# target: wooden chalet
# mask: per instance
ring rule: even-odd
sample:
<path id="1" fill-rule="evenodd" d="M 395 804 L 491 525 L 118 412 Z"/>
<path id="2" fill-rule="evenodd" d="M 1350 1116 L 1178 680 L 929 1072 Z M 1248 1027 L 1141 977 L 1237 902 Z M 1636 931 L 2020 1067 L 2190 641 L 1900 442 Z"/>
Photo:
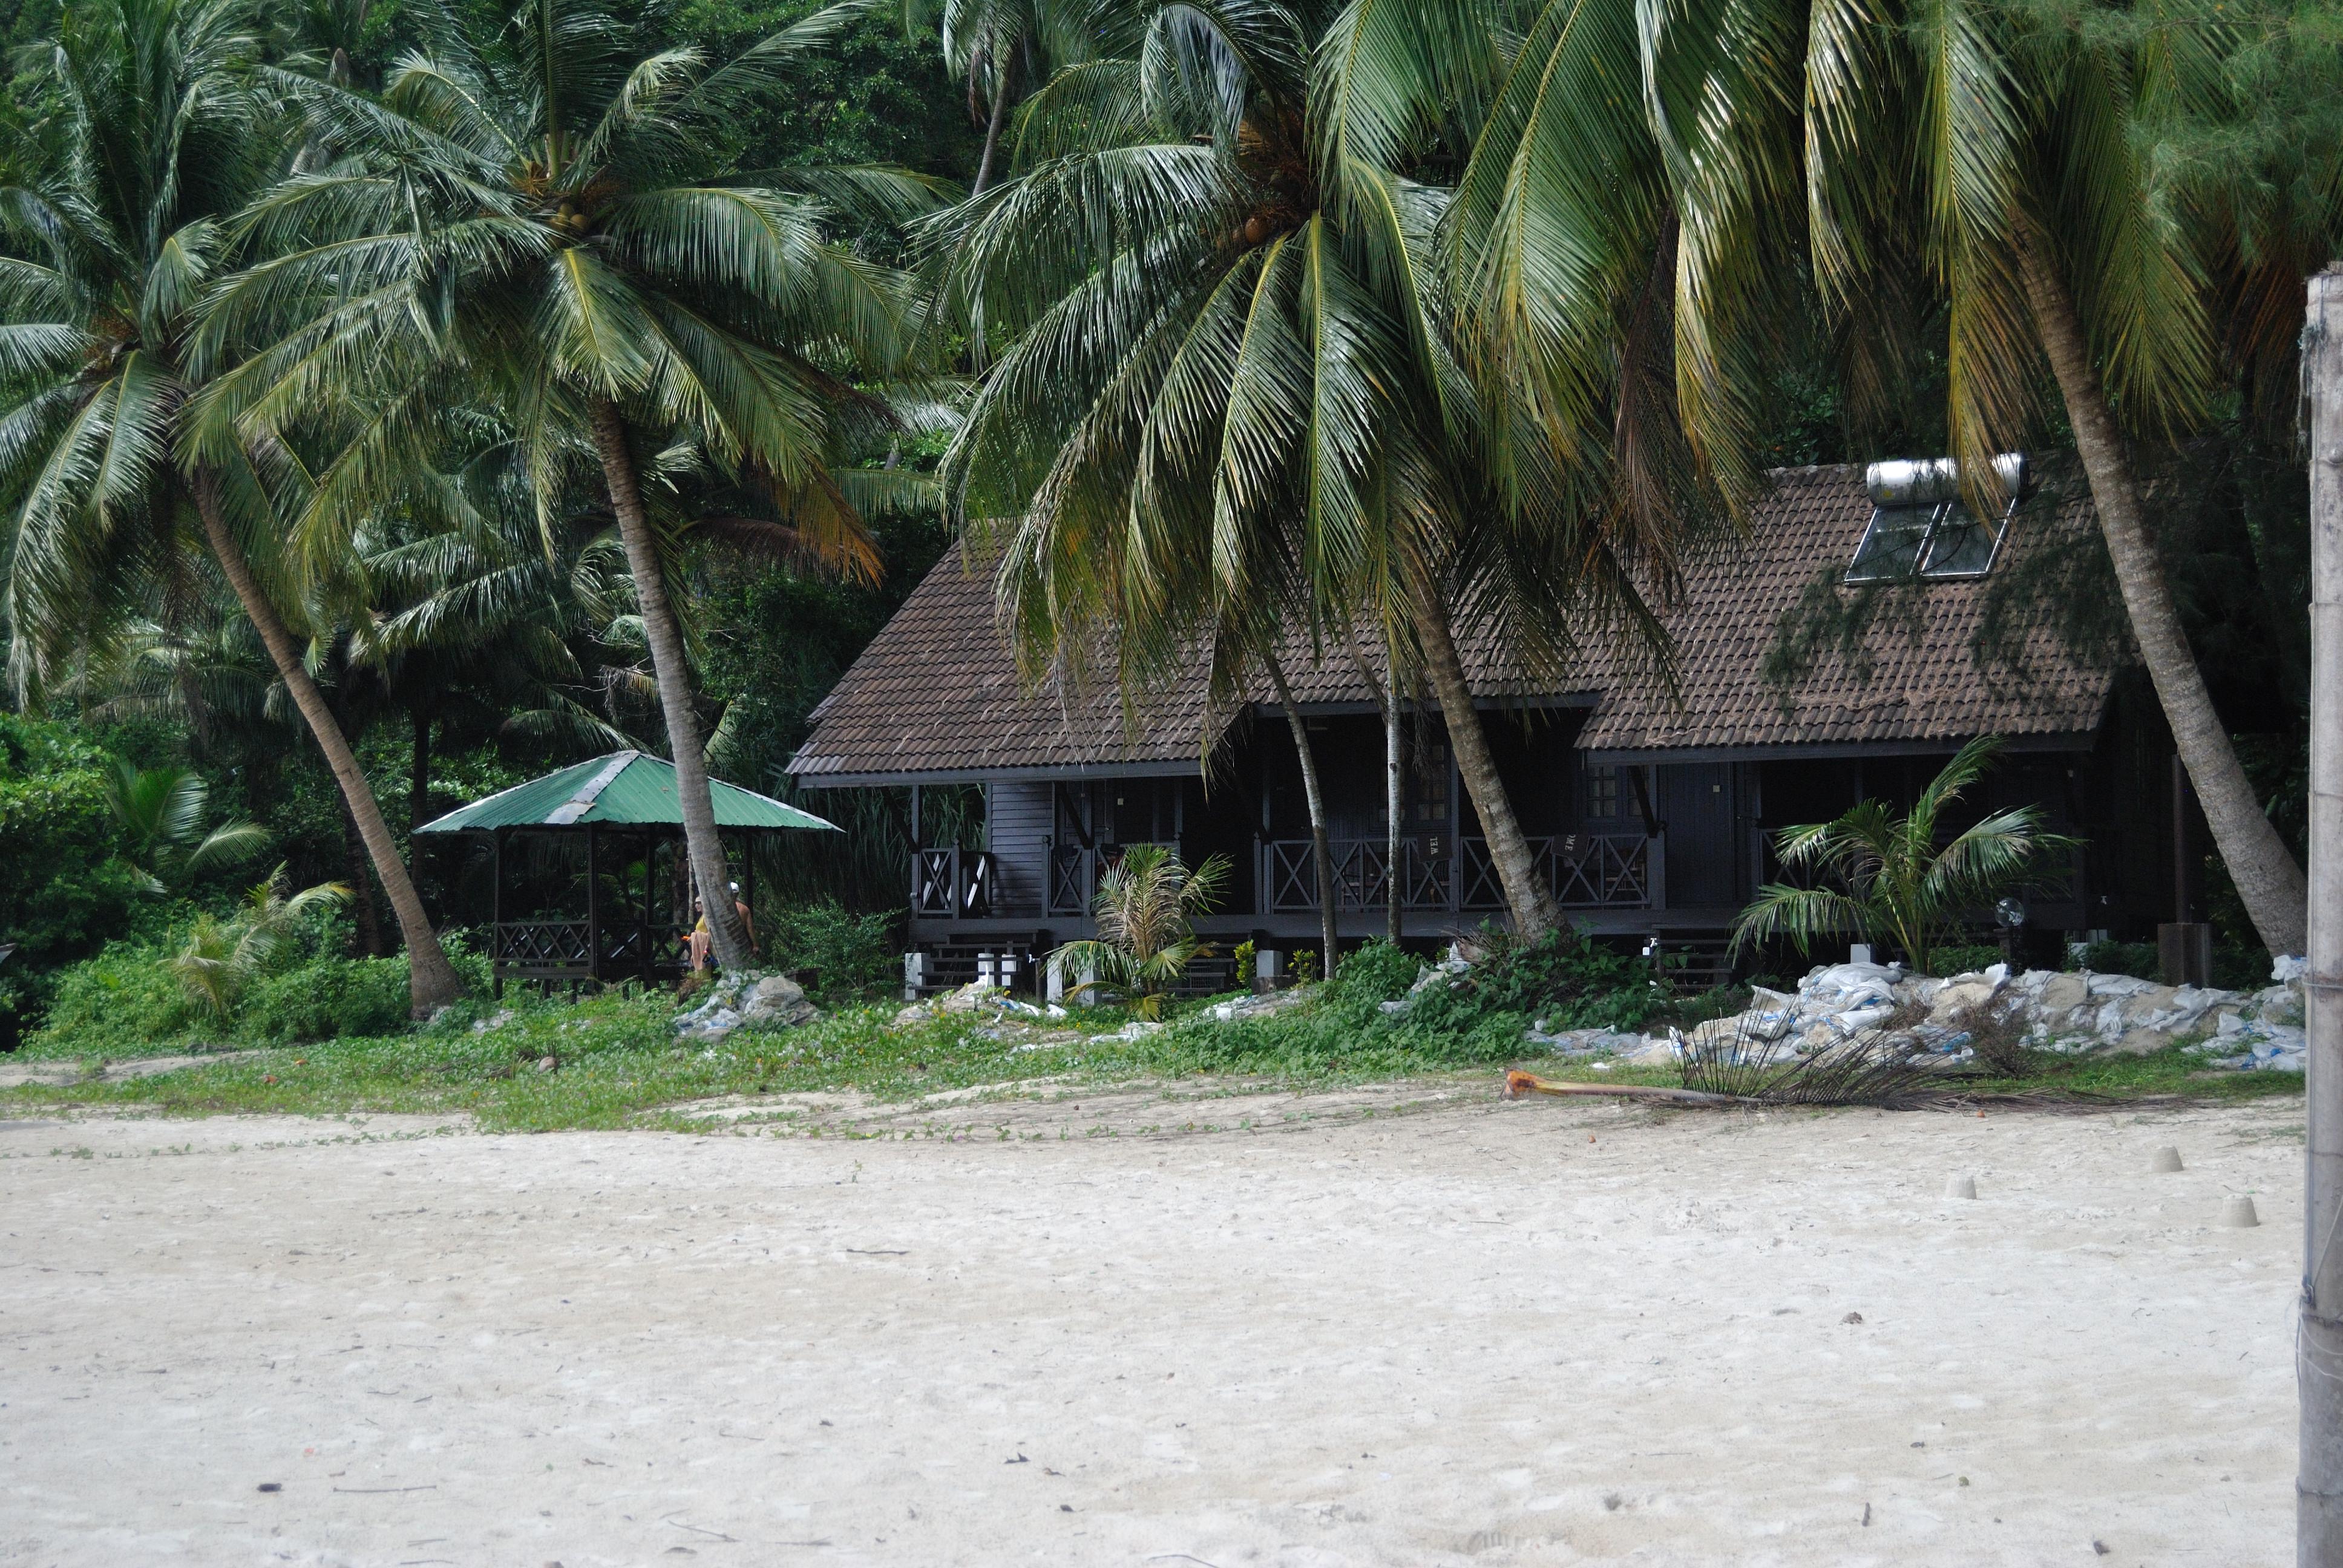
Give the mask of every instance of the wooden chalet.
<path id="1" fill-rule="evenodd" d="M 1662 618 L 1679 651 L 1674 692 L 1640 660 L 1590 644 L 1561 678 L 1530 673 L 1494 639 L 1463 628 L 1458 641 L 1513 799 L 1558 904 L 1590 930 L 1716 954 L 1734 916 L 1770 874 L 1769 835 L 1783 826 L 1829 819 L 1865 795 L 1908 800 L 1966 739 L 1996 733 L 2011 747 L 1976 807 L 2034 803 L 2087 846 L 2028 901 L 2036 933 L 2137 932 L 2172 918 L 2188 822 L 2160 712 L 2137 671 L 2084 663 L 2057 637 L 2049 606 L 1994 592 L 2016 570 L 2097 527 L 2087 492 L 2070 463 L 2052 463 L 2002 518 L 1980 520 L 1952 495 L 1948 463 L 1777 470 L 1745 535 L 1696 558 Z M 990 571 L 954 551 L 932 569 L 822 705 L 789 770 L 809 789 L 910 787 L 915 803 L 943 787 L 981 787 L 981 831 L 940 844 L 931 824 L 906 858 L 910 939 L 930 988 L 970 979 L 980 952 L 1032 954 L 1090 931 L 1089 907 L 1100 873 L 1127 845 L 1170 842 L 1192 863 L 1219 852 L 1236 869 L 1226 908 L 1202 925 L 1222 940 L 1282 949 L 1318 946 L 1317 888 L 1302 789 L 1289 729 L 1275 703 L 1255 703 L 1205 748 L 1202 680 L 1155 693 L 1131 723 L 1111 682 L 1023 687 L 997 627 Z M 1381 657 L 1295 646 L 1285 661 L 1327 786 L 1343 935 L 1364 940 L 1385 930 L 1384 734 L 1367 677 Z M 1427 943 L 1504 913 L 1499 885 L 1432 702 L 1409 706 L 1402 879 L 1406 935 Z M 1782 636 L 1814 611 L 1816 593 L 1842 607 L 1870 594 L 1879 610 L 1858 635 L 1823 647 L 1794 678 L 1766 668 Z M 1996 616 L 2001 658 L 1981 652 L 1981 633 Z"/>

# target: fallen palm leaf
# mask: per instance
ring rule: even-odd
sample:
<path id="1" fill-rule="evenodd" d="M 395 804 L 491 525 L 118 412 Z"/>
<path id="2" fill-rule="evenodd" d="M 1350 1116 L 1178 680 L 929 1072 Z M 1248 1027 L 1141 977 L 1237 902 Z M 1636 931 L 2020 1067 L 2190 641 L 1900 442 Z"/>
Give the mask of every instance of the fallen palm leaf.
<path id="1" fill-rule="evenodd" d="M 1557 1096 L 1634 1099 L 1704 1108 L 1805 1106 L 1865 1106 L 1886 1109 L 1915 1109 L 1944 1103 L 1956 1096 L 1944 1086 L 1943 1073 L 1908 1028 L 1862 1030 L 1803 1055 L 1789 1042 L 1763 1039 L 1745 1026 L 1728 1036 L 1718 1035 L 1686 1042 L 1679 1064 L 1682 1087 L 1552 1081 L 1515 1069 L 1507 1073 L 1504 1093 L 1508 1099 L 1533 1092 Z"/>
<path id="2" fill-rule="evenodd" d="M 1560 1097 L 1596 1097 L 1640 1099 L 1709 1106 L 1719 1106 L 1757 1103 L 1736 1096 L 1657 1086 L 1582 1082 L 1560 1082 L 1541 1079 L 1520 1070 L 1510 1070 L 1506 1075 L 1503 1098 L 1518 1099 L 1533 1092 Z"/>

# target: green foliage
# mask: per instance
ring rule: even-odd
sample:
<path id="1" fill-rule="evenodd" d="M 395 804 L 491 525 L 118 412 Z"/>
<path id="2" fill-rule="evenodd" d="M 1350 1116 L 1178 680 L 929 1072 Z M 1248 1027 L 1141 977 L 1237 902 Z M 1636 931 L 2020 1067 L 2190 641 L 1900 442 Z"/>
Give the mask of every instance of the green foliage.
<path id="1" fill-rule="evenodd" d="M 225 919 L 207 913 L 198 916 L 171 965 L 193 1005 L 223 1026 L 231 1020 L 247 986 L 285 968 L 297 952 L 313 916 L 348 900 L 348 889 L 332 882 L 288 893 L 282 866 L 267 879 L 250 889 L 238 910 Z"/>
<path id="2" fill-rule="evenodd" d="M 209 784 L 194 769 L 170 764 L 143 769 L 116 758 L 106 781 L 107 801 L 129 846 L 126 859 L 147 879 L 150 890 L 161 893 L 167 885 L 183 885 L 213 870 L 241 863 L 260 852 L 270 840 L 266 830 L 251 822 L 229 821 L 205 831 Z"/>
<path id="3" fill-rule="evenodd" d="M 2002 747 L 1998 737 L 1981 737 L 1967 743 L 1922 792 L 1909 812 L 1900 815 L 1879 800 L 1864 800 L 1834 821 L 1783 829 L 1775 841 L 1784 869 L 1821 874 L 1825 886 L 1767 885 L 1735 920 L 1735 950 L 1775 936 L 1787 936 L 1804 951 L 1821 936 L 1842 933 L 1896 945 L 1916 972 L 1933 972 L 1932 952 L 1955 934 L 1962 919 L 2023 881 L 2042 854 L 2071 846 L 2074 840 L 2043 831 L 2035 808 L 2017 808 L 1993 814 L 1939 845 L 1940 819 L 1987 769 Z"/>
<path id="4" fill-rule="evenodd" d="M 2066 969 L 2124 975 L 2153 980 L 2160 979 L 2160 960 L 2157 947 L 2152 943 L 2109 940 L 2094 941 L 2082 948 L 2078 959 L 2073 949 L 2069 949 Z"/>
<path id="5" fill-rule="evenodd" d="M 2003 960 L 2002 950 L 1996 945 L 1987 943 L 1942 944 L 1931 954 L 1936 971 L 1946 976 L 1981 970 Z"/>
<path id="6" fill-rule="evenodd" d="M 1416 956 L 1386 940 L 1372 940 L 1350 955 L 1329 989 L 1331 993 L 1347 1001 L 1376 1003 L 1403 996 L 1423 969 Z"/>
<path id="7" fill-rule="evenodd" d="M 140 874 L 114 857 L 119 836 L 107 800 L 105 757 L 63 726 L 0 713 L 0 940 L 18 948 L 0 975 L 0 1005 L 15 1004 L 21 1012 L 35 1010 L 46 993 L 52 970 L 125 932 L 132 902 L 143 889 Z"/>
<path id="8" fill-rule="evenodd" d="M 1338 975 L 1311 1000 L 1284 1010 L 1224 1023 L 1192 1018 L 1167 1032 L 1149 1058 L 1163 1070 L 1260 1073 L 1310 1077 L 1330 1074 L 1393 1074 L 1513 1061 L 1524 1055 L 1523 1032 L 1540 1018 L 1553 1030 L 1601 1027 L 1627 1031 L 1639 1029 L 1675 1005 L 1637 957 L 1611 950 L 1569 928 L 1526 944 L 1502 943 L 1470 970 L 1410 990 L 1426 968 L 1418 957 L 1383 940 L 1370 941 L 1346 958 Z M 1403 1011 L 1385 1012 L 1383 1003 L 1409 998 Z"/>
<path id="9" fill-rule="evenodd" d="M 171 967 L 176 949 L 155 941 L 127 940 L 110 944 L 100 952 L 59 972 L 42 1028 L 30 1044 L 55 1054 L 101 1056 L 136 1054 L 189 1038 L 201 1020 Z"/>
<path id="10" fill-rule="evenodd" d="M 831 902 L 788 908 L 767 917 L 762 937 L 766 961 L 778 968 L 815 970 L 817 982 L 807 989 L 824 1006 L 883 998 L 900 983 L 900 965 L 897 913 L 854 914 Z"/>
<path id="11" fill-rule="evenodd" d="M 43 1030 L 29 1043 L 35 1054 L 107 1057 L 135 1055 L 188 1044 L 258 1046 L 402 1034 L 409 1029 L 409 966 L 405 953 L 376 960 L 342 957 L 344 930 L 339 922 L 311 920 L 276 950 L 276 961 L 236 970 L 236 921 L 206 915 L 168 940 L 120 941 L 60 973 Z M 448 954 L 470 994 L 487 996 L 490 977 L 486 959 L 451 941 Z M 199 950 L 227 975 L 216 990 L 190 988 L 185 973 L 190 950 Z"/>
<path id="12" fill-rule="evenodd" d="M 1493 1017 L 1517 1020 L 1516 1028 L 1543 1018 L 1549 1031 L 1598 1027 L 1624 1032 L 1640 1029 L 1655 1016 L 1668 998 L 1641 960 L 1594 942 L 1574 930 L 1560 929 L 1531 943 L 1505 945 L 1460 978 L 1426 987 L 1407 1014 L 1407 1027 L 1419 1032 L 1465 1031 Z"/>
<path id="13" fill-rule="evenodd" d="M 749 169 L 807 164 L 896 164 L 964 179 L 973 172 L 981 138 L 971 126 L 966 103 L 942 69 L 938 36 L 928 25 L 906 26 L 893 12 L 882 7 L 863 15 L 800 70 L 798 90 L 743 122 L 739 130 L 739 162 Z M 823 0 L 689 0 L 673 13 L 668 32 L 677 42 L 695 44 L 727 57 L 819 10 Z"/>
<path id="14" fill-rule="evenodd" d="M 1050 970 L 1062 980 L 1072 979 L 1067 993 L 1093 1001 L 1101 989 L 1122 993 L 1139 1018 L 1160 1019 L 1163 998 L 1203 949 L 1192 926 L 1193 917 L 1210 910 L 1224 890 L 1230 869 L 1226 857 L 1214 855 L 1192 870 L 1163 845 L 1145 844 L 1130 846 L 1102 877 L 1093 905 L 1098 938 L 1065 944 L 1049 957 Z"/>
<path id="15" fill-rule="evenodd" d="M 353 959 L 324 954 L 262 980 L 252 987 L 236 1019 L 237 1038 L 259 1045 L 399 1035 L 410 1029 L 409 968 L 407 954 L 377 959 Z M 488 960 L 452 941 L 447 953 L 470 994 L 486 997 L 490 987 Z"/>

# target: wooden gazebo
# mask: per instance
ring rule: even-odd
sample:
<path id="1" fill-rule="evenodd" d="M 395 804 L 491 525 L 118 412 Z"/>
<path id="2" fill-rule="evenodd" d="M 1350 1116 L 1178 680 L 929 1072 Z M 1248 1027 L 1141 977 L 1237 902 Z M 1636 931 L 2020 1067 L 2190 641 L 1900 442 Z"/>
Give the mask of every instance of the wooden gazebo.
<path id="1" fill-rule="evenodd" d="M 492 960 L 498 993 L 508 978 L 546 985 L 677 980 L 687 967 L 692 889 L 672 763 L 628 749 L 572 766 L 480 799 L 415 829 L 417 834 L 468 834 L 488 839 L 493 886 Z M 755 863 L 749 846 L 757 835 L 785 830 L 838 830 L 834 823 L 736 785 L 711 782 L 715 817 L 747 900 L 753 908 Z"/>

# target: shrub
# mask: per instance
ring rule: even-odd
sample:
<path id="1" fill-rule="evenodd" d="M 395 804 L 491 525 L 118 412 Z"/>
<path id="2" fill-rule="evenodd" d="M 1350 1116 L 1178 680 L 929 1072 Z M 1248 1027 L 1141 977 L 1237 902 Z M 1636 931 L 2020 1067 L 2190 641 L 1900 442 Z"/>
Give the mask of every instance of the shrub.
<path id="1" fill-rule="evenodd" d="M 409 1024 L 409 961 L 403 952 L 393 957 L 359 959 L 320 958 L 253 983 L 237 1012 L 235 1024 L 239 1036 L 257 1043 L 276 1044 L 397 1034 Z"/>
<path id="2" fill-rule="evenodd" d="M 2151 980 L 2160 980 L 2160 961 L 2155 944 L 2103 940 L 2091 943 L 2083 949 L 2078 962 L 2069 949 L 2068 967 L 2098 972 L 2127 975 Z"/>
<path id="3" fill-rule="evenodd" d="M 888 993 L 900 982 L 900 960 L 895 918 L 890 914 L 856 915 L 831 902 L 788 908 L 769 918 L 770 929 L 761 933 L 769 961 L 783 969 L 815 970 L 818 983 L 809 989 L 828 1003 L 870 999 Z"/>
<path id="4" fill-rule="evenodd" d="M 56 967 L 89 954 L 107 940 L 123 934 L 144 879 L 114 857 L 117 835 L 106 792 L 106 757 L 57 725 L 0 713 L 0 932 L 18 949 L 0 979 L 0 1006 L 18 998 L 18 1010 L 29 1017 L 47 997 Z"/>
<path id="5" fill-rule="evenodd" d="M 1342 964 L 1329 989 L 1331 998 L 1340 1000 L 1375 1003 L 1404 995 L 1422 971 L 1423 965 L 1415 956 L 1385 940 L 1373 940 L 1353 952 Z"/>
<path id="6" fill-rule="evenodd" d="M 1416 990 L 1404 1010 L 1386 1013 L 1383 1004 L 1407 995 L 1425 966 L 1416 956 L 1383 941 L 1370 941 L 1346 959 L 1336 977 L 1312 1000 L 1298 1008 L 1222 1023 L 1193 1018 L 1150 1050 L 1165 1071 L 1397 1073 L 1510 1061 L 1523 1056 L 1525 1027 L 1541 1016 L 1554 1028 L 1637 1028 L 1673 1003 L 1639 959 L 1602 947 L 1571 930 L 1526 946 L 1490 938 L 1491 957 L 1459 977 Z"/>
<path id="7" fill-rule="evenodd" d="M 1067 988 L 1067 995 L 1095 1004 L 1102 989 L 1125 997 L 1135 1016 L 1160 1020 L 1164 998 L 1205 948 L 1192 930 L 1192 919 L 1214 907 L 1231 872 L 1228 858 L 1215 854 L 1191 869 L 1173 851 L 1156 844 L 1130 845 L 1101 879 L 1092 906 L 1098 937 L 1062 945 L 1048 958 L 1049 973 L 1061 978 L 1072 977 L 1079 982 Z"/>
<path id="8" fill-rule="evenodd" d="M 188 993 L 175 970 L 186 939 L 184 930 L 164 941 L 120 942 L 61 972 L 45 1027 L 33 1043 L 45 1054 L 129 1054 L 186 1040 L 217 1043 L 277 1044 L 398 1034 L 408 1028 L 407 958 L 353 959 L 318 950 L 253 978 L 240 990 L 226 1020 L 215 1020 Z M 487 995 L 490 971 L 485 959 L 458 943 L 449 943 L 449 958 L 472 995 Z M 337 945 L 337 929 L 328 921 L 317 939 L 328 950 Z"/>
<path id="9" fill-rule="evenodd" d="M 61 1053 L 101 1055 L 144 1049 L 194 1034 L 200 1020 L 171 969 L 175 948 L 153 941 L 119 941 L 57 974 L 44 1027 L 32 1043 Z"/>
<path id="10" fill-rule="evenodd" d="M 1532 943 L 1504 945 L 1457 981 L 1422 991 L 1405 1017 L 1413 1029 L 1464 1032 L 1486 1018 L 1544 1019 L 1550 1030 L 1600 1028 L 1624 1031 L 1643 1028 L 1668 1001 L 1640 959 L 1600 945 L 1573 929 L 1560 929 Z"/>
<path id="11" fill-rule="evenodd" d="M 1934 974 L 1942 977 L 1979 970 L 2003 961 L 2002 950 L 1996 944 L 1941 945 L 1931 953 Z"/>

